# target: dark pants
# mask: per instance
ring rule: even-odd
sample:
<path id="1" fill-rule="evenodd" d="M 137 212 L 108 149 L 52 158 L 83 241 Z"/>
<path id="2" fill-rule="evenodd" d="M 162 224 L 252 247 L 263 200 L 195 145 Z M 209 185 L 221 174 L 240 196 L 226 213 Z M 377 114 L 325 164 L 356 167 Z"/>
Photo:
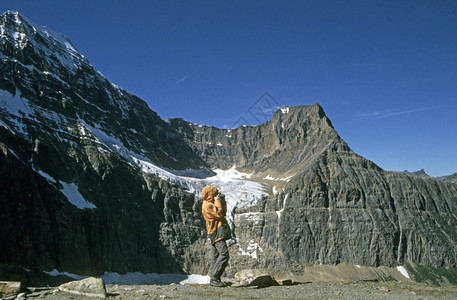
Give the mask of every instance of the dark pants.
<path id="1" fill-rule="evenodd" d="M 211 279 L 216 280 L 220 280 L 221 277 L 224 272 L 226 267 L 227 267 L 229 259 L 229 254 L 227 245 L 225 241 L 219 241 L 212 245 L 211 262 L 211 266 L 212 270 L 211 275 Z"/>

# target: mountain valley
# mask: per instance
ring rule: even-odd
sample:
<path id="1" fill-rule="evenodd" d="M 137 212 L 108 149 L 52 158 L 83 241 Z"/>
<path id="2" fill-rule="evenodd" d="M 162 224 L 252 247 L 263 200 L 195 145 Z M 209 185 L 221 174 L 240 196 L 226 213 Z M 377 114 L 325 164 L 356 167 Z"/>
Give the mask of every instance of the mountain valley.
<path id="1" fill-rule="evenodd" d="M 353 151 L 339 135 L 319 103 L 278 109 L 270 121 L 259 125 L 225 129 L 191 123 L 181 119 L 162 120 L 144 101 L 110 82 L 78 52 L 67 37 L 48 28 L 34 23 L 17 12 L 9 11 L 0 15 L 0 225 L 0 278 L 34 283 L 53 270 L 81 275 L 98 276 L 106 272 L 118 272 L 207 274 L 209 266 L 205 223 L 201 215 L 201 188 L 212 183 L 227 195 L 230 221 L 234 238 L 230 243 L 230 265 L 227 270 L 228 277 L 245 268 L 265 268 L 273 274 L 293 274 L 300 277 L 308 266 L 319 265 L 337 266 L 343 264 L 371 267 L 391 267 L 404 266 L 415 280 L 443 284 L 457 284 L 453 271 L 457 265 L 457 186 L 454 175 L 443 178 L 432 178 L 421 172 L 410 173 L 386 171 Z M 434 276 L 425 277 L 423 269 Z"/>

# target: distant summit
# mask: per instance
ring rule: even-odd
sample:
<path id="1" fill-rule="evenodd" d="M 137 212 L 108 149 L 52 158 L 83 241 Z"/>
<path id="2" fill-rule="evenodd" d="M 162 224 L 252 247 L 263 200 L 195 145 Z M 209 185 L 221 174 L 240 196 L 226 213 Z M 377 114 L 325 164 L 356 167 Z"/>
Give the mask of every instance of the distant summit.
<path id="1" fill-rule="evenodd" d="M 455 173 L 448 176 L 445 176 L 439 177 L 436 179 L 443 181 L 447 181 L 455 183 L 457 183 L 457 173 Z"/>
<path id="2" fill-rule="evenodd" d="M 408 170 L 403 171 L 404 174 L 415 176 L 421 178 L 429 178 L 431 177 L 427 174 L 426 173 L 424 169 L 421 169 L 421 170 L 413 172 L 409 172 Z"/>
<path id="3" fill-rule="evenodd" d="M 457 183 L 457 173 L 452 174 L 447 176 L 433 177 L 429 176 L 423 169 L 420 170 L 415 172 L 410 172 L 406 170 L 402 172 L 405 174 L 410 175 L 417 177 L 426 179 L 427 178 L 433 178 L 440 181 L 446 181 L 454 183 Z"/>

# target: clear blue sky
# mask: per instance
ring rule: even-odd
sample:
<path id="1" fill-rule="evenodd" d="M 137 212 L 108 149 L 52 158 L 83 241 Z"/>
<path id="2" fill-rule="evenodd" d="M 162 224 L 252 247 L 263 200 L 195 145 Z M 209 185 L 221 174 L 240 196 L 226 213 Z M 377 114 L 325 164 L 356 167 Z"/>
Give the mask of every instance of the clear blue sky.
<path id="1" fill-rule="evenodd" d="M 338 132 L 354 151 L 373 161 L 386 170 L 415 171 L 423 168 L 432 176 L 448 175 L 457 172 L 457 0 L 307 1 L 198 1 L 80 0 L 76 1 L 54 0 L 0 0 L 0 11 L 16 10 L 33 21 L 67 35 L 78 50 L 112 82 L 145 100 L 163 118 L 181 117 L 192 122 L 224 128 L 244 122 L 253 125 L 260 119 L 253 119 L 251 106 L 262 106 L 262 95 L 267 91 L 282 107 L 320 102 Z"/>

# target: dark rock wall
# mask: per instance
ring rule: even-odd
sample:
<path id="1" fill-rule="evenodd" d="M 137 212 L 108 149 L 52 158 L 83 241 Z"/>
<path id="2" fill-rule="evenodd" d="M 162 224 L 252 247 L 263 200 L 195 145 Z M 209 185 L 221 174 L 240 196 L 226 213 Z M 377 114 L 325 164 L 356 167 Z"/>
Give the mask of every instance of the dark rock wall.
<path id="1" fill-rule="evenodd" d="M 370 266 L 396 266 L 412 262 L 428 266 L 452 268 L 457 265 L 457 231 L 456 222 L 457 188 L 455 184 L 441 182 L 431 179 L 423 179 L 398 173 L 382 171 L 374 164 L 356 155 L 328 152 L 316 164 L 312 170 L 292 179 L 281 194 L 253 207 L 236 209 L 235 233 L 243 249 L 248 248 L 250 239 L 255 241 L 262 247 L 263 252 L 258 251 L 258 260 L 243 256 L 238 256 L 238 264 L 248 266 L 258 265 L 268 268 L 286 270 L 300 269 L 303 265 L 314 264 L 334 264 L 345 263 Z"/>
<path id="2" fill-rule="evenodd" d="M 194 196 L 180 188 L 151 175 L 143 174 L 123 161 L 112 157 L 96 157 L 102 155 L 96 150 L 85 149 L 90 153 L 96 152 L 96 155 L 66 157 L 61 162 L 57 156 L 52 160 L 55 164 L 47 167 L 50 174 L 54 174 L 53 168 L 60 168 L 63 174 L 66 170 L 77 174 L 79 191 L 85 199 L 95 205 L 96 209 L 80 209 L 70 203 L 60 191 L 62 185 L 49 181 L 32 169 L 17 149 L 13 154 L 4 144 L 0 144 L 2 151 L 0 155 L 0 216 L 1 264 L 22 266 L 28 269 L 49 271 L 55 269 L 76 274 L 96 275 L 107 271 L 123 273 L 130 271 L 170 273 L 182 272 L 184 249 L 204 235 L 204 225 L 199 214 L 199 209 Z M 89 159 L 97 168 L 90 167 Z"/>

